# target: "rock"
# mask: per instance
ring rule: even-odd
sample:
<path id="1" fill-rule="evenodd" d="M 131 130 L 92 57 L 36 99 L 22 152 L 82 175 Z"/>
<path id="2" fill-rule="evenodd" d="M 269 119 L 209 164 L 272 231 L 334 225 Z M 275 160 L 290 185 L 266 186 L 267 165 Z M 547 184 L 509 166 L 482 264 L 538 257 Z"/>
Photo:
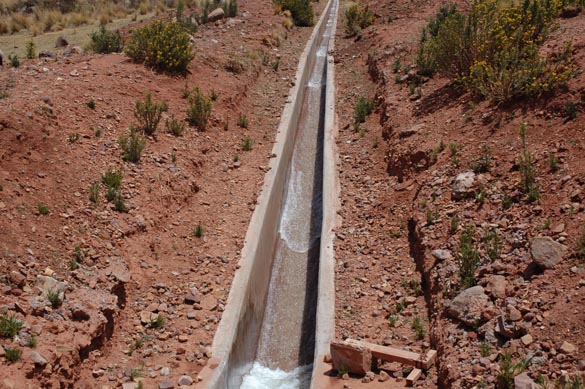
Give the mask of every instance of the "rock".
<path id="1" fill-rule="evenodd" d="M 47 306 L 48 301 L 44 298 L 40 296 L 33 296 L 29 301 L 29 305 L 31 312 L 32 315 L 36 316 L 40 316 L 44 315 L 45 311 L 45 307 Z"/>
<path id="2" fill-rule="evenodd" d="M 222 8 L 218 8 L 214 10 L 208 15 L 208 21 L 210 22 L 214 22 L 216 21 L 224 18 L 224 12 Z"/>
<path id="3" fill-rule="evenodd" d="M 385 382 L 389 380 L 390 378 L 389 374 L 382 370 L 379 375 L 379 382 Z"/>
<path id="4" fill-rule="evenodd" d="M 105 370 L 101 369 L 96 369 L 92 371 L 92 375 L 94 378 L 98 378 L 103 376 L 105 374 Z"/>
<path id="5" fill-rule="evenodd" d="M 24 287 L 24 286 L 26 282 L 26 277 L 19 272 L 15 271 L 12 271 L 8 277 L 12 285 L 14 285 L 20 288 Z"/>
<path id="6" fill-rule="evenodd" d="M 475 172 L 465 172 L 457 175 L 454 181 L 452 195 L 454 199 L 460 199 L 466 196 L 471 190 L 473 186 L 475 178 Z"/>
<path id="7" fill-rule="evenodd" d="M 90 319 L 90 313 L 87 307 L 84 306 L 80 304 L 75 304 L 71 309 L 71 313 L 73 321 L 85 321 Z"/>
<path id="8" fill-rule="evenodd" d="M 560 352 L 564 354 L 571 354 L 575 352 L 576 350 L 576 346 L 566 341 L 564 341 L 559 349 Z"/>
<path id="9" fill-rule="evenodd" d="M 32 351 L 30 354 L 31 359 L 33 363 L 37 366 L 41 367 L 45 367 L 46 366 L 48 362 L 47 361 L 42 355 L 35 351 Z"/>
<path id="10" fill-rule="evenodd" d="M 201 294 L 194 288 L 193 288 L 185 295 L 184 299 L 184 303 L 187 304 L 193 305 L 194 304 L 199 304 L 201 301 Z"/>
<path id="11" fill-rule="evenodd" d="M 0 50 L 0 66 L 3 66 L 4 52 L 3 54 L 2 50 Z"/>
<path id="12" fill-rule="evenodd" d="M 210 294 L 206 296 L 205 296 L 201 302 L 201 306 L 205 309 L 210 311 L 214 310 L 217 306 L 217 299 L 213 296 Z"/>
<path id="13" fill-rule="evenodd" d="M 158 316 L 158 314 L 148 311 L 144 310 L 142 311 L 140 311 L 139 316 L 140 316 L 140 320 L 142 324 L 149 324 L 156 320 Z"/>
<path id="14" fill-rule="evenodd" d="M 540 267 L 546 269 L 552 268 L 562 260 L 567 251 L 567 247 L 555 241 L 549 237 L 536 237 L 531 240 L 531 252 L 533 261 Z"/>
<path id="15" fill-rule="evenodd" d="M 401 138 L 406 138 L 416 134 L 425 127 L 424 126 L 423 124 L 418 124 L 411 127 L 404 129 L 400 131 L 399 136 Z"/>
<path id="16" fill-rule="evenodd" d="M 168 367 L 162 367 L 159 373 L 161 377 L 162 376 L 166 376 L 170 374 L 170 368 Z"/>
<path id="17" fill-rule="evenodd" d="M 174 385 L 171 380 L 166 380 L 159 382 L 158 387 L 160 389 L 173 389 L 174 387 Z"/>
<path id="18" fill-rule="evenodd" d="M 65 36 L 59 36 L 56 41 L 55 46 L 57 48 L 67 47 L 69 44 L 69 42 Z"/>
<path id="19" fill-rule="evenodd" d="M 531 335 L 529 334 L 527 334 L 521 337 L 521 342 L 522 342 L 524 346 L 528 346 L 533 343 L 533 339 Z"/>
<path id="20" fill-rule="evenodd" d="M 83 53 L 83 49 L 81 47 L 77 46 L 71 46 L 64 51 L 63 55 L 65 56 L 69 56 L 77 54 L 81 54 Z"/>
<path id="21" fill-rule="evenodd" d="M 508 305 L 507 304 L 506 309 L 507 316 L 509 320 L 514 322 L 518 321 L 522 319 L 522 315 L 520 311 L 513 306 L 512 305 Z"/>
<path id="22" fill-rule="evenodd" d="M 331 355 L 334 369 L 338 371 L 343 370 L 356 374 L 363 375 L 372 369 L 372 355 L 369 349 L 361 345 L 348 341 L 343 342 L 337 341 L 333 341 L 330 346 L 331 350 Z"/>
<path id="23" fill-rule="evenodd" d="M 541 386 L 535 383 L 525 372 L 521 374 L 514 377 L 514 389 L 539 389 L 542 387 Z"/>
<path id="24" fill-rule="evenodd" d="M 183 375 L 179 377 L 178 381 L 178 385 L 181 386 L 187 386 L 192 385 L 193 381 L 192 377 L 188 375 Z"/>
<path id="25" fill-rule="evenodd" d="M 484 288 L 480 286 L 475 286 L 465 290 L 455 297 L 447 307 L 447 314 L 456 319 L 470 326 L 476 326 L 482 317 L 482 312 L 486 310 L 490 304 L 488 296 L 484 292 Z"/>
<path id="26" fill-rule="evenodd" d="M 362 380 L 363 383 L 368 383 L 374 381 L 375 377 L 375 373 L 371 372 L 373 371 L 368 371 L 365 375 Z"/>
<path id="27" fill-rule="evenodd" d="M 122 389 L 134 389 L 138 388 L 139 384 L 136 382 L 127 382 L 122 384 Z"/>
<path id="28" fill-rule="evenodd" d="M 52 58 L 52 59 L 56 58 L 56 56 L 54 52 L 46 50 L 42 51 L 40 51 L 38 55 L 39 58 Z"/>
<path id="29" fill-rule="evenodd" d="M 447 260 L 452 259 L 452 255 L 450 251 L 442 249 L 436 249 L 431 252 L 432 256 L 439 260 Z"/>
<path id="30" fill-rule="evenodd" d="M 488 293 L 494 297 L 502 299 L 506 299 L 506 294 L 507 282 L 505 276 L 496 275 L 492 275 L 494 276 L 489 277 L 488 282 L 486 288 L 487 293 Z"/>
<path id="31" fill-rule="evenodd" d="M 508 339 L 518 338 L 526 334 L 526 328 L 522 324 L 518 322 L 508 323 L 503 316 L 498 316 L 495 327 L 495 333 L 496 333 Z"/>

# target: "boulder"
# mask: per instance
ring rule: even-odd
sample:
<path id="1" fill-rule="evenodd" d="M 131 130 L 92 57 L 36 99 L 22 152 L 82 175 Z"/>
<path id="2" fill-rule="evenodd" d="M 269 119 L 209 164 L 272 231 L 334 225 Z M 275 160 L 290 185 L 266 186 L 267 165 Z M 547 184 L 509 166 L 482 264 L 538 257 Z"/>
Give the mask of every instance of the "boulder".
<path id="1" fill-rule="evenodd" d="M 531 240 L 531 252 L 534 263 L 540 267 L 546 269 L 550 269 L 557 265 L 563 258 L 567 251 L 567 247 L 555 241 L 549 237 L 536 237 Z"/>
<path id="2" fill-rule="evenodd" d="M 65 36 L 59 36 L 56 41 L 55 46 L 57 48 L 67 47 L 69 44 L 69 42 Z"/>
<path id="3" fill-rule="evenodd" d="M 365 375 L 367 372 L 372 370 L 372 356 L 371 352 L 367 347 L 347 341 L 346 342 L 334 341 L 330 345 L 333 368 L 339 372 L 348 372 L 361 375 Z"/>
<path id="4" fill-rule="evenodd" d="M 465 197 L 470 193 L 474 183 L 475 179 L 475 173 L 470 171 L 458 174 L 455 179 L 453 185 L 452 195 L 454 199 L 460 199 Z"/>
<path id="5" fill-rule="evenodd" d="M 179 377 L 178 382 L 178 386 L 189 386 L 193 384 L 193 380 L 191 376 L 187 375 L 183 375 Z"/>
<path id="6" fill-rule="evenodd" d="M 475 286 L 465 290 L 455 297 L 447 307 L 447 314 L 469 326 L 476 326 L 482 319 L 482 314 L 491 304 L 488 297 L 484 292 L 484 288 L 480 286 Z"/>
<path id="7" fill-rule="evenodd" d="M 208 21 L 210 22 L 214 22 L 216 21 L 224 18 L 224 11 L 222 8 L 218 8 L 209 13 L 208 17 Z"/>

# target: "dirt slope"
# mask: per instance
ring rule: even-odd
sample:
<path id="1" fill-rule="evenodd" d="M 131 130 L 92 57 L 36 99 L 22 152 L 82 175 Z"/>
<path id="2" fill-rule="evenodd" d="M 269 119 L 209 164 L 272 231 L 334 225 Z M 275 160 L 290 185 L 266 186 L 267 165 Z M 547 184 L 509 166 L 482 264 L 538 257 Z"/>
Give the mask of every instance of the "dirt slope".
<path id="1" fill-rule="evenodd" d="M 366 2 L 377 17 L 374 25 L 363 31 L 361 39 L 345 38 L 341 18 L 335 52 L 340 133 L 339 140 L 343 224 L 336 238 L 336 331 L 339 338 L 356 338 L 418 351 L 433 348 L 439 351 L 438 366 L 425 373 L 418 386 L 450 388 L 494 387 L 500 369 L 499 354 L 511 351 L 514 362 L 532 358 L 527 371 L 534 380 L 540 375 L 552 384 L 585 370 L 585 277 L 582 259 L 577 258 L 577 242 L 583 236 L 583 187 L 585 175 L 582 110 L 585 100 L 585 78 L 581 72 L 569 82 L 569 87 L 555 96 L 528 104 L 519 104 L 503 109 L 486 102 L 475 103 L 470 96 L 449 86 L 447 80 L 436 77 L 423 84 L 421 92 L 395 80 L 408 78 L 406 65 L 413 64 L 421 29 L 440 6 L 431 1 Z M 471 310 L 466 324 L 447 309 L 458 294 L 460 237 L 466 226 L 474 226 L 474 244 L 482 258 L 476 278 L 483 291 L 467 308 Z M 518 129 L 526 121 L 528 148 L 536 157 L 537 181 L 541 188 L 540 204 L 525 202 L 519 191 L 518 162 L 522 147 Z M 546 45 L 556 48 L 569 38 L 574 42 L 574 62 L 583 69 L 585 14 L 560 21 L 560 28 Z M 536 236 L 547 236 L 567 247 L 561 263 L 544 272 L 533 264 L 532 245 Z M 482 144 L 489 148 L 491 167 L 487 173 L 476 174 L 467 194 L 458 200 L 452 191 L 456 176 L 469 171 L 482 154 Z M 376 110 L 355 132 L 353 114 L 358 97 L 375 98 Z M 396 383 L 404 383 L 403 376 L 407 371 L 399 365 L 384 366 Z M 574 102 L 580 109 L 576 120 L 566 121 L 565 102 Z M 491 260 L 488 255 L 491 241 L 486 231 L 496 231 L 499 251 Z M 412 325 L 416 318 L 424 318 L 424 335 L 418 336 Z M 550 170 L 551 155 L 558 160 L 555 172 Z M 509 198 L 514 199 L 510 208 L 501 206 Z M 450 144 L 456 145 L 457 153 L 453 158 Z M 393 72 L 395 62 L 401 63 L 399 72 Z"/>
<path id="2" fill-rule="evenodd" d="M 24 350 L 21 360 L 13 364 L 1 359 L 0 387 L 117 387 L 133 378 L 143 380 L 145 387 L 155 387 L 161 381 L 170 379 L 175 385 L 183 373 L 193 378 L 210 355 L 210 343 L 227 297 L 247 227 L 268 162 L 279 117 L 295 73 L 299 56 L 312 29 L 282 27 L 283 16 L 273 15 L 273 9 L 261 1 L 241 1 L 240 16 L 201 27 L 195 38 L 195 58 L 186 77 L 170 77 L 129 62 L 123 54 L 59 56 L 57 60 L 27 60 L 17 69 L 4 67 L 0 72 L 0 83 L 9 95 L 0 101 L 0 262 L 2 288 L 0 307 L 26 323 L 16 339 L 0 339 L 1 351 L 17 346 Z M 133 103 L 150 91 L 155 100 L 168 102 L 169 114 L 183 120 L 188 105 L 182 92 L 195 87 L 217 95 L 207 132 L 200 132 L 188 127 L 181 138 L 166 134 L 162 122 L 155 139 L 148 139 L 140 164 L 123 163 L 117 140 L 134 122 Z M 117 212 L 105 198 L 106 187 L 101 184 L 98 204 L 89 201 L 89 189 L 109 167 L 123 171 L 121 190 L 128 212 Z M 62 306 L 52 308 L 45 297 L 48 290 L 65 296 Z M 225 69 L 231 60 L 245 65 L 238 74 Z M 150 321 L 160 316 L 165 320 L 161 328 L 151 328 Z M 248 117 L 248 128 L 237 126 L 239 115 Z M 251 151 L 244 150 L 243 143 L 247 137 L 252 141 Z M 193 236 L 197 225 L 203 226 L 203 237 Z M 36 350 L 26 346 L 33 335 L 37 342 Z M 80 266 L 75 270 L 71 264 L 74 257 Z M 86 104 L 93 98 L 95 110 Z"/>

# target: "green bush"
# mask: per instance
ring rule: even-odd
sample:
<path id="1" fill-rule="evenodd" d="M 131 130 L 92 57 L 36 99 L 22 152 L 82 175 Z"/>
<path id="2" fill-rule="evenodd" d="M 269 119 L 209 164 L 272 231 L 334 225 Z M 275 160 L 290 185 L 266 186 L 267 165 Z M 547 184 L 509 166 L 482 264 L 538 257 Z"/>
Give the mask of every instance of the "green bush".
<path id="1" fill-rule="evenodd" d="M 353 36 L 357 35 L 364 29 L 373 24 L 374 20 L 374 16 L 373 12 L 369 10 L 367 5 L 361 12 L 359 9 L 357 4 L 354 4 L 347 9 L 345 13 L 345 31 L 348 36 Z"/>
<path id="2" fill-rule="evenodd" d="M 126 48 L 126 53 L 134 62 L 141 63 L 160 71 L 165 71 L 173 73 L 182 72 L 186 71 L 187 67 L 194 56 L 191 49 L 190 37 L 180 24 L 176 22 L 168 23 L 158 21 L 135 31 Z"/>
<path id="3" fill-rule="evenodd" d="M 33 40 L 31 39 L 26 45 L 26 57 L 29 59 L 33 59 L 37 57 L 36 48 L 36 46 Z"/>
<path id="4" fill-rule="evenodd" d="M 465 86 L 472 93 L 499 103 L 519 98 L 536 96 L 553 91 L 566 84 L 573 71 L 570 61 L 571 53 L 571 46 L 566 44 L 562 52 L 546 55 L 540 53 L 540 48 L 556 25 L 555 19 L 560 12 L 560 2 L 556 0 L 543 1 L 531 0 L 506 5 L 497 0 L 481 0 L 473 3 L 468 15 L 464 15 L 452 8 L 444 8 L 422 33 L 418 56 L 416 60 L 420 73 L 428 76 L 438 72 Z"/>
<path id="5" fill-rule="evenodd" d="M 123 135 L 118 141 L 119 144 L 123 151 L 123 159 L 129 162 L 136 163 L 140 161 L 141 155 L 142 152 L 146 143 L 145 138 L 138 133 L 135 128 L 131 126 L 130 129 L 129 134 Z"/>
<path id="6" fill-rule="evenodd" d="M 314 25 L 314 13 L 311 4 L 311 0 L 277 0 L 277 4 L 281 6 L 281 9 L 290 11 L 295 25 L 303 27 L 310 26 Z"/>
<path id="7" fill-rule="evenodd" d="M 201 131 L 205 131 L 209 118 L 211 114 L 212 105 L 211 98 L 205 97 L 201 92 L 199 88 L 195 88 L 195 90 L 190 95 L 188 99 L 190 105 L 187 112 L 188 120 L 189 123 L 197 128 Z"/>
<path id="8" fill-rule="evenodd" d="M 102 175 L 102 183 L 108 187 L 108 188 L 119 189 L 121 186 L 123 176 L 121 171 L 110 168 Z"/>
<path id="9" fill-rule="evenodd" d="M 99 30 L 93 32 L 89 34 L 91 41 L 89 45 L 89 49 L 97 53 L 107 54 L 122 51 L 123 45 L 122 38 L 119 32 L 117 31 L 114 32 L 106 30 L 105 26 L 101 25 Z"/>
<path id="10" fill-rule="evenodd" d="M 165 125 L 167 132 L 177 137 L 181 136 L 185 128 L 185 123 L 182 121 L 177 120 L 173 115 L 170 120 L 166 118 Z"/>
<path id="11" fill-rule="evenodd" d="M 354 131 L 358 131 L 360 124 L 365 122 L 367 116 L 370 115 L 374 107 L 374 100 L 369 100 L 363 97 L 360 97 L 356 105 L 354 113 Z"/>
<path id="12" fill-rule="evenodd" d="M 146 94 L 145 101 L 136 101 L 135 105 L 134 114 L 139 123 L 139 129 L 149 136 L 155 135 L 154 134 L 162 117 L 162 113 L 168 111 L 168 105 L 164 102 L 160 103 L 153 101 L 151 93 L 150 92 Z"/>
<path id="13" fill-rule="evenodd" d="M 0 313 L 0 337 L 13 338 L 21 329 L 23 325 L 22 321 L 11 315 L 10 316 L 5 313 Z"/>
<path id="14" fill-rule="evenodd" d="M 460 269 L 460 285 L 462 289 L 466 289 L 475 285 L 476 281 L 475 278 L 475 274 L 480 262 L 480 258 L 479 253 L 475 247 L 473 240 L 474 230 L 472 226 L 467 226 L 461 236 L 458 257 Z"/>
<path id="15" fill-rule="evenodd" d="M 21 349 L 17 347 L 11 348 L 13 347 L 6 347 L 5 350 L 5 357 L 7 361 L 12 362 L 18 361 L 21 357 L 22 353 Z"/>

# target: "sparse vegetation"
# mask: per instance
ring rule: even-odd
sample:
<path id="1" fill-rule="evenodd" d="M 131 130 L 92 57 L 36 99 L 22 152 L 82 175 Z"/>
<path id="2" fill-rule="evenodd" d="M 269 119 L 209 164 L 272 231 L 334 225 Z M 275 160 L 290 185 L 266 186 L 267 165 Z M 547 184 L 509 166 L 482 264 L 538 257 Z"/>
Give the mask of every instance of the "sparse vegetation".
<path id="1" fill-rule="evenodd" d="M 395 327 L 397 322 L 397 316 L 393 314 L 390 314 L 387 319 L 390 326 L 391 327 Z"/>
<path id="2" fill-rule="evenodd" d="M 576 120 L 579 107 L 576 103 L 572 102 L 566 102 L 565 105 L 565 115 L 564 124 L 568 123 L 570 121 Z"/>
<path id="3" fill-rule="evenodd" d="M 479 265 L 480 259 L 479 253 L 475 247 L 473 239 L 474 229 L 472 226 L 466 226 L 460 238 L 460 245 L 458 254 L 458 258 L 460 270 L 460 288 L 465 289 L 474 286 L 476 282 L 475 277 L 475 273 Z"/>
<path id="4" fill-rule="evenodd" d="M 456 10 L 454 6 L 442 7 L 437 15 L 422 32 L 417 62 L 420 73 L 429 76 L 436 72 L 443 74 L 466 87 L 470 92 L 498 103 L 505 102 L 518 98 L 531 97 L 554 91 L 567 82 L 573 70 L 570 64 L 571 46 L 567 44 L 562 51 L 551 55 L 541 54 L 539 49 L 556 25 L 555 20 L 560 10 L 559 2 L 553 1 L 528 0 L 514 3 L 506 3 L 496 0 L 485 0 L 472 3 L 469 14 L 465 15 Z"/>
<path id="5" fill-rule="evenodd" d="M 21 349 L 17 347 L 6 347 L 4 351 L 5 351 L 5 356 L 6 360 L 10 362 L 14 362 L 18 361 L 21 357 L 22 353 Z"/>
<path id="6" fill-rule="evenodd" d="M 163 328 L 165 324 L 165 320 L 164 317 L 159 314 L 156 318 L 149 323 L 151 328 L 158 329 Z"/>
<path id="7" fill-rule="evenodd" d="M 57 309 L 61 306 L 63 302 L 61 298 L 59 290 L 55 290 L 51 289 L 51 290 L 47 291 L 46 295 L 48 300 L 50 303 L 53 309 Z"/>
<path id="8" fill-rule="evenodd" d="M 472 170 L 476 173 L 485 173 L 489 171 L 491 167 L 491 154 L 489 149 L 485 143 L 481 147 L 481 153 L 477 160 L 472 164 Z"/>
<path id="9" fill-rule="evenodd" d="M 20 65 L 20 61 L 17 55 L 15 54 L 9 54 L 8 56 L 8 60 L 9 60 L 12 67 L 14 68 L 18 68 Z"/>
<path id="10" fill-rule="evenodd" d="M 13 338 L 21 329 L 24 323 L 13 315 L 9 315 L 5 313 L 0 313 L 0 336 L 2 337 Z"/>
<path id="11" fill-rule="evenodd" d="M 30 348 L 33 349 L 37 347 L 37 339 L 36 337 L 31 335 L 26 340 L 26 341 L 25 345 Z"/>
<path id="12" fill-rule="evenodd" d="M 276 0 L 276 4 L 280 6 L 282 10 L 286 11 L 290 11 L 294 24 L 294 25 L 302 27 L 312 26 L 314 23 L 314 14 L 310 0 Z"/>
<path id="13" fill-rule="evenodd" d="M 496 379 L 496 389 L 514 389 L 514 377 L 521 373 L 525 371 L 528 366 L 529 362 L 526 360 L 521 360 L 515 363 L 512 359 L 512 354 L 509 352 L 505 352 L 500 355 L 499 361 L 500 367 L 500 371 Z"/>
<path id="14" fill-rule="evenodd" d="M 115 196 L 114 197 L 114 207 L 117 212 L 126 212 L 127 208 L 125 204 L 123 195 L 119 192 L 116 192 Z"/>
<path id="15" fill-rule="evenodd" d="M 181 25 L 177 22 L 167 23 L 160 21 L 156 21 L 151 24 L 142 28 L 135 30 L 126 48 L 126 53 L 134 62 L 141 63 L 160 71 L 164 71 L 172 73 L 178 73 L 186 71 L 189 64 L 193 57 L 189 35 L 185 31 Z"/>
<path id="16" fill-rule="evenodd" d="M 156 131 L 162 117 L 162 114 L 168 110 L 168 106 L 166 102 L 153 102 L 151 92 L 147 93 L 144 101 L 136 101 L 134 111 L 134 115 L 139 124 L 138 128 L 148 136 L 152 136 Z"/>
<path id="17" fill-rule="evenodd" d="M 491 352 L 491 347 L 489 343 L 485 341 L 481 341 L 479 345 L 480 351 L 480 355 L 485 358 L 489 356 Z"/>
<path id="18" fill-rule="evenodd" d="M 123 48 L 123 44 L 121 34 L 117 31 L 113 32 L 106 29 L 105 25 L 101 25 L 98 31 L 95 31 L 89 34 L 90 39 L 89 48 L 92 52 L 105 54 L 117 52 L 121 52 Z"/>
<path id="19" fill-rule="evenodd" d="M 358 131 L 361 124 L 365 122 L 367 116 L 368 116 L 372 113 L 374 106 L 374 101 L 367 99 L 364 97 L 360 97 L 356 105 L 354 112 L 354 131 Z"/>
<path id="20" fill-rule="evenodd" d="M 528 150 L 527 141 L 526 139 L 527 125 L 523 123 L 520 130 L 520 134 L 522 142 L 522 149 L 519 160 L 519 168 L 521 175 L 521 187 L 529 202 L 540 201 L 540 187 L 536 182 L 536 163 L 534 155 Z"/>
<path id="21" fill-rule="evenodd" d="M 212 102 L 210 98 L 204 96 L 198 87 L 188 96 L 189 106 L 187 113 L 189 123 L 194 126 L 201 131 L 205 131 L 207 124 L 211 114 L 212 106 Z"/>
<path id="22" fill-rule="evenodd" d="M 412 324 L 412 328 L 414 331 L 417 339 L 420 340 L 424 339 L 424 337 L 426 332 L 423 318 L 419 316 L 416 316 L 413 320 Z"/>
<path id="23" fill-rule="evenodd" d="M 240 113 L 238 117 L 237 123 L 238 127 L 246 129 L 248 128 L 249 122 L 247 116 L 244 114 Z"/>
<path id="24" fill-rule="evenodd" d="M 37 57 L 36 46 L 33 40 L 31 38 L 31 40 L 27 42 L 25 50 L 26 50 L 26 58 L 31 59 L 33 59 Z"/>
<path id="25" fill-rule="evenodd" d="M 87 102 L 87 106 L 91 109 L 94 110 L 96 106 L 95 100 L 93 98 L 91 99 Z"/>
<path id="26" fill-rule="evenodd" d="M 352 4 L 345 12 L 345 33 L 349 36 L 354 36 L 359 35 L 362 30 L 373 24 L 374 20 L 374 15 L 367 5 L 361 10 L 359 8 L 357 4 Z"/>
<path id="27" fill-rule="evenodd" d="M 581 231 L 582 229 L 581 234 L 576 243 L 577 247 L 577 252 L 576 254 L 578 258 L 583 259 L 585 258 L 585 225 L 583 225 Z"/>
<path id="28" fill-rule="evenodd" d="M 118 143 L 123 151 L 123 160 L 134 163 L 138 163 L 140 160 L 142 152 L 146 143 L 146 141 L 143 136 L 139 134 L 132 125 L 129 130 L 129 134 L 126 134 L 119 138 Z"/>
<path id="29" fill-rule="evenodd" d="M 497 231 L 495 228 L 486 228 L 483 232 L 483 240 L 485 247 L 486 253 L 491 260 L 495 260 L 500 258 L 502 246 L 502 243 Z"/>
<path id="30" fill-rule="evenodd" d="M 195 227 L 193 231 L 193 236 L 200 238 L 204 236 L 205 231 L 201 223 L 198 223 Z"/>
<path id="31" fill-rule="evenodd" d="M 89 200 L 94 203 L 98 203 L 99 197 L 99 192 L 100 188 L 99 187 L 99 183 L 95 182 L 90 185 L 89 193 L 90 191 Z"/>
<path id="32" fill-rule="evenodd" d="M 45 205 L 43 204 L 39 204 L 37 205 L 37 209 L 39 213 L 39 214 L 44 216 L 49 214 L 50 212 L 49 208 Z"/>
<path id="33" fill-rule="evenodd" d="M 185 123 L 182 121 L 177 120 L 173 114 L 170 119 L 166 119 L 165 123 L 166 131 L 174 136 L 179 137 L 181 136 L 184 131 L 185 127 Z"/>
<path id="34" fill-rule="evenodd" d="M 247 136 L 242 140 L 242 144 L 241 147 L 243 151 L 248 151 L 252 150 L 253 144 L 253 140 L 248 136 Z"/>
<path id="35" fill-rule="evenodd" d="M 122 179 L 122 173 L 121 171 L 110 168 L 102 175 L 102 183 L 108 187 L 109 188 L 119 189 L 121 187 Z"/>

